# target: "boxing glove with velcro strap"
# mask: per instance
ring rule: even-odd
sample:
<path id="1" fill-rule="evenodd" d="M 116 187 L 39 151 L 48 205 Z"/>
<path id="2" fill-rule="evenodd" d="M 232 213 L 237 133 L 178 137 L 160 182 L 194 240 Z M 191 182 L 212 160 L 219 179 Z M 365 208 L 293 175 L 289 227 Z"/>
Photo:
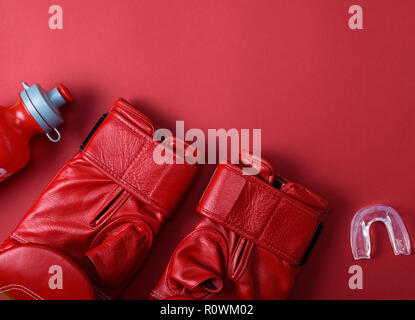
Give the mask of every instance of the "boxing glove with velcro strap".
<path id="1" fill-rule="evenodd" d="M 147 254 L 162 224 L 171 214 L 192 183 L 198 171 L 198 166 L 185 163 L 160 164 L 154 161 L 154 150 L 162 145 L 152 138 L 156 128 L 153 122 L 124 100 L 119 99 L 97 124 L 77 154 L 63 167 L 10 236 L 0 247 L 0 291 L 9 298 L 26 299 L 105 299 L 118 297 L 131 280 Z M 184 142 L 178 143 L 176 137 L 168 137 L 162 144 L 163 152 L 179 157 L 184 154 L 175 152 L 176 144 L 187 148 Z"/>
<path id="2" fill-rule="evenodd" d="M 256 169 L 257 175 L 246 175 L 242 166 L 228 163 L 219 165 L 198 206 L 198 212 L 203 216 L 194 229 L 178 246 L 174 252 L 158 284 L 151 294 L 150 299 L 285 299 L 289 293 L 301 264 L 303 263 L 319 232 L 328 207 L 327 201 L 303 185 L 288 181 L 275 175 L 273 167 L 265 160 L 247 153 L 242 153 L 241 158 L 243 164 L 247 164 Z"/>

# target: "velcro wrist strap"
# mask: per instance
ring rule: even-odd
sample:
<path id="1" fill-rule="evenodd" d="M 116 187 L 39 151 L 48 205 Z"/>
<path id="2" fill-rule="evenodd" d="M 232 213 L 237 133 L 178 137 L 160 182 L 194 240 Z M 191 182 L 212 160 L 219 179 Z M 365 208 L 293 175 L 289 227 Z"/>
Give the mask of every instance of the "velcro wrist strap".
<path id="1" fill-rule="evenodd" d="M 119 100 L 112 108 L 104 120 L 87 143 L 81 155 L 95 166 L 102 170 L 105 175 L 109 177 L 139 199 L 160 211 L 164 216 L 168 216 L 190 186 L 198 170 L 197 165 L 183 164 L 157 164 L 153 158 L 153 151 L 159 144 L 146 132 L 140 126 L 143 115 L 123 100 Z M 175 152 L 169 148 L 165 148 L 165 152 Z"/>
<path id="2" fill-rule="evenodd" d="M 321 222 L 321 214 L 317 211 L 289 196 L 265 182 L 255 176 L 243 175 L 241 168 L 227 164 L 218 167 L 206 191 L 199 204 L 198 211 L 203 215 L 222 225 L 226 228 L 268 250 L 293 264 L 300 264 Z"/>

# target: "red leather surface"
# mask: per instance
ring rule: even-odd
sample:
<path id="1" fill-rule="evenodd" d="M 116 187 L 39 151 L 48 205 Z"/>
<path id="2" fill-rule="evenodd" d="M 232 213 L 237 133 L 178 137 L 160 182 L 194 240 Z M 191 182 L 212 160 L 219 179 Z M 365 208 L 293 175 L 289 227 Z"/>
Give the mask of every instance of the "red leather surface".
<path id="1" fill-rule="evenodd" d="M 206 131 L 210 128 L 262 128 L 262 154 L 273 163 L 278 171 L 295 181 L 300 181 L 328 199 L 331 206 L 322 234 L 297 279 L 290 297 L 316 299 L 413 298 L 415 256 L 394 257 L 383 226 L 373 225 L 373 260 L 354 262 L 349 243 L 349 228 L 353 214 L 362 206 L 379 202 L 393 206 L 401 215 L 413 241 L 415 232 L 414 210 L 415 206 L 413 168 L 415 153 L 413 138 L 415 113 L 415 42 L 413 37 L 415 4 L 412 0 L 391 1 L 383 0 L 348 1 L 344 0 L 302 0 L 282 1 L 266 0 L 214 1 L 207 0 L 155 1 L 60 0 L 64 13 L 64 29 L 52 31 L 48 27 L 50 0 L 0 0 L 1 17 L 0 32 L 2 43 L 0 50 L 0 105 L 14 104 L 22 81 L 37 82 L 49 90 L 60 81 L 72 91 L 73 104 L 61 108 L 66 122 L 61 128 L 63 141 L 54 145 L 41 135 L 31 142 L 32 157 L 29 165 L 15 176 L 0 184 L 0 238 L 5 239 L 14 228 L 62 166 L 71 158 L 98 118 L 121 95 L 163 127 L 174 129 L 175 120 L 185 120 L 185 129 L 196 127 Z M 210 164 L 202 169 L 201 176 L 180 208 L 164 227 L 125 298 L 145 298 L 157 282 L 176 246 L 194 227 L 200 218 L 195 209 L 216 167 Z M 360 4 L 364 11 L 364 30 L 351 31 L 348 27 L 348 8 L 353 4 Z M 348 269 L 353 263 L 363 267 L 363 290 L 350 290 Z"/>
<path id="2" fill-rule="evenodd" d="M 177 247 L 158 284 L 150 295 L 154 299 L 167 299 L 179 296 L 203 299 L 283 299 L 287 297 L 292 287 L 300 262 L 310 245 L 316 231 L 328 208 L 328 203 L 321 197 L 302 185 L 291 182 L 284 184 L 280 190 L 272 187 L 273 177 L 266 174 L 264 182 L 257 176 L 244 176 L 241 167 L 229 164 L 225 164 L 218 167 L 202 198 L 198 208 L 203 217 L 196 227 Z M 317 208 L 310 208 L 310 204 L 320 203 Z M 297 192 L 291 190 L 302 190 Z"/>
<path id="3" fill-rule="evenodd" d="M 104 299 L 117 297 L 129 283 L 145 258 L 163 222 L 172 212 L 191 185 L 198 171 L 198 165 L 154 164 L 153 159 L 153 151 L 160 143 L 153 141 L 153 122 L 136 109 L 120 98 L 110 110 L 105 119 L 86 143 L 85 148 L 66 164 L 48 186 L 11 235 L 0 247 L 0 256 L 7 255 L 16 246 L 27 244 L 36 244 L 53 249 L 72 260 L 87 274 L 93 283 L 97 296 Z M 13 284 L 21 285 L 27 283 L 32 274 L 31 269 L 37 267 L 33 263 L 34 257 L 20 271 L 23 279 L 20 283 L 17 275 Z M 32 281 L 32 291 L 40 290 L 42 298 L 55 298 L 55 290 L 50 295 L 48 290 L 36 288 L 37 274 Z M 77 292 L 73 290 L 66 292 L 64 286 L 62 295 L 70 299 L 78 299 Z M 6 274 L 0 280 L 0 288 L 10 284 Z M 48 278 L 47 269 L 43 268 L 44 280 Z M 83 296 L 83 286 L 79 286 L 79 296 Z M 64 270 L 65 283 L 69 281 Z M 9 258 L 7 265 L 14 264 Z"/>
<path id="4" fill-rule="evenodd" d="M 9 299 L 32 300 L 42 300 L 46 299 L 59 300 L 64 300 L 70 297 L 76 297 L 80 300 L 85 300 L 96 299 L 93 286 L 87 276 L 76 263 L 63 254 L 45 247 L 33 245 L 17 246 L 5 252 L 0 255 L 0 292 L 2 296 Z M 62 290 L 53 287 L 54 278 L 50 279 L 55 273 L 51 267 L 59 266 L 62 277 Z M 49 282 L 52 282 L 52 290 Z"/>
<path id="5" fill-rule="evenodd" d="M 293 264 L 299 264 L 323 217 L 320 212 L 309 207 L 307 201 L 310 197 L 313 203 L 318 202 L 322 204 L 316 209 L 324 212 L 327 208 L 327 202 L 317 195 L 299 198 L 299 195 L 312 194 L 308 189 L 298 184 L 289 182 L 282 187 L 280 191 L 268 183 L 262 181 L 254 176 L 243 176 L 240 168 L 229 165 L 220 165 L 205 192 L 198 206 L 198 211 L 205 216 L 230 230 L 263 247 Z M 309 192 L 294 192 L 292 196 L 287 196 L 285 192 L 293 189 L 304 190 Z M 298 188 L 291 188 L 293 184 Z"/>

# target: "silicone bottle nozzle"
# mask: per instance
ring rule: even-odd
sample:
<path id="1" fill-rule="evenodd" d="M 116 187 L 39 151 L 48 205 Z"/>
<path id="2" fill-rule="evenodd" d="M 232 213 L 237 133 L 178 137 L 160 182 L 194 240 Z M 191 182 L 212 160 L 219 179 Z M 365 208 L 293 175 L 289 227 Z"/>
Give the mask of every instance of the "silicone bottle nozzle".
<path id="1" fill-rule="evenodd" d="M 73 102 L 72 97 L 69 90 L 63 84 L 59 84 L 57 90 L 58 88 L 59 93 L 63 96 L 67 103 L 68 102 Z"/>

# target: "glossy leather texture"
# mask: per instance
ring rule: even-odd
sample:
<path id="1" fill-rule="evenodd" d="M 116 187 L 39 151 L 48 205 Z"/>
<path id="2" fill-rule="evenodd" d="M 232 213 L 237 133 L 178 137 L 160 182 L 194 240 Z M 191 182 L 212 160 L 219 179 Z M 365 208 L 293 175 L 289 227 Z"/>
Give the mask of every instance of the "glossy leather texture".
<path id="1" fill-rule="evenodd" d="M 285 299 L 289 293 L 303 258 L 311 244 L 328 208 L 327 201 L 303 185 L 277 178 L 272 167 L 267 161 L 248 154 L 242 154 L 243 163 L 261 164 L 258 176 L 244 175 L 241 167 L 227 163 L 219 165 L 198 206 L 198 212 L 203 216 L 192 232 L 179 244 L 158 284 L 151 294 L 151 299 L 177 299 L 178 297 L 192 299 Z"/>
<path id="2" fill-rule="evenodd" d="M 63 300 L 69 297 L 75 297 L 79 300 L 90 300 L 95 298 L 95 294 L 93 285 L 83 270 L 73 261 L 67 256 L 58 251 L 52 250 L 45 246 L 29 245 L 18 245 L 11 248 L 0 255 L 0 274 L 1 280 L 0 293 L 6 298 L 22 300 Z"/>
<path id="3" fill-rule="evenodd" d="M 198 165 L 180 164 L 157 164 L 153 159 L 153 150 L 161 144 L 153 140 L 155 126 L 153 122 L 124 100 L 119 99 L 105 116 L 84 144 L 81 151 L 63 167 L 7 240 L 1 245 L 2 256 L 13 248 L 35 244 L 58 252 L 56 257 L 49 253 L 47 259 L 52 264 L 66 256 L 68 266 L 72 260 L 90 279 L 97 298 L 105 299 L 118 297 L 136 272 L 149 250 L 162 224 L 170 215 L 192 183 L 198 171 Z M 56 294 L 43 285 L 51 279 L 47 269 L 43 270 L 44 280 L 37 274 L 32 278 L 31 269 L 36 267 L 32 260 L 27 259 L 27 264 L 17 278 L 5 272 L 0 275 L 0 287 L 8 286 L 11 280 L 19 282 L 19 276 L 24 286 L 44 299 L 55 298 Z M 76 299 L 85 296 L 82 292 L 64 291 L 70 285 L 65 282 L 73 278 L 71 269 L 63 267 L 63 291 L 59 298 Z M 166 152 L 175 152 L 167 145 L 174 145 L 175 137 L 170 137 L 163 143 Z M 78 290 L 82 290 L 86 286 L 80 285 Z M 13 298 L 12 291 L 8 296 Z"/>

